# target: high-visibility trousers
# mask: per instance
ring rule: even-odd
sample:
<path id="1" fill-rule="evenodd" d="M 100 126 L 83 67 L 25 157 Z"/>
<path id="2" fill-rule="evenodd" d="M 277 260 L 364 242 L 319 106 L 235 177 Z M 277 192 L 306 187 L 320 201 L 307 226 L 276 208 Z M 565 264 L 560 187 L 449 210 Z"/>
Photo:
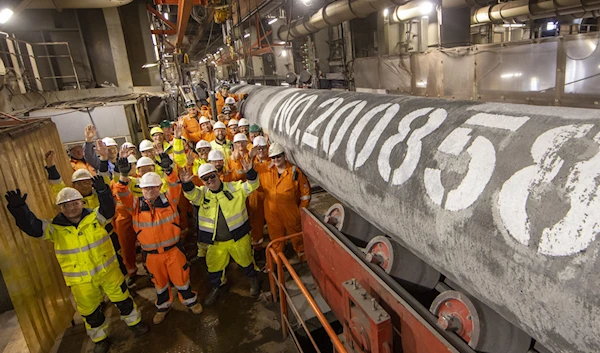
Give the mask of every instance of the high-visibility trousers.
<path id="1" fill-rule="evenodd" d="M 269 236 L 272 241 L 287 235 L 291 235 L 302 231 L 300 213 L 300 208 L 295 204 L 282 205 L 278 203 L 277 207 L 265 205 L 265 215 Z M 302 237 L 296 237 L 292 239 L 292 244 L 296 253 L 301 257 L 304 253 L 304 245 Z M 272 248 L 277 252 L 282 252 L 285 246 L 284 242 L 280 242 Z"/>
<path id="2" fill-rule="evenodd" d="M 231 257 L 241 267 L 244 274 L 249 277 L 253 277 L 257 275 L 257 268 L 254 262 L 253 251 L 251 245 L 251 238 L 248 233 L 237 241 L 233 240 L 222 242 L 215 242 L 208 247 L 206 257 L 206 262 L 208 270 L 208 278 L 212 286 L 216 288 L 225 282 L 225 272 Z"/>
<path id="3" fill-rule="evenodd" d="M 190 270 L 184 254 L 177 246 L 161 253 L 146 253 L 146 265 L 151 278 L 155 286 L 157 294 L 157 299 L 155 303 L 158 311 L 167 311 L 172 304 L 173 299 L 170 282 L 177 288 L 180 301 L 187 306 L 192 306 L 197 303 L 197 293 L 192 291 L 190 283 Z"/>
<path id="4" fill-rule="evenodd" d="M 251 231 L 252 245 L 254 249 L 262 248 L 263 238 L 263 231 L 265 223 L 264 200 L 264 193 L 257 190 L 249 195 L 247 202 L 250 223 L 251 227 Z"/>
<path id="5" fill-rule="evenodd" d="M 94 275 L 91 282 L 72 285 L 71 289 L 76 303 L 77 309 L 84 320 L 87 333 L 93 342 L 98 342 L 107 338 L 108 334 L 108 323 L 104 315 L 101 305 L 105 295 L 116 305 L 120 312 L 122 320 L 129 326 L 133 326 L 137 324 L 141 321 L 141 314 L 134 302 L 129 292 L 124 278 L 118 266 L 115 264 L 110 266 L 107 272 Z"/>
<path id="6" fill-rule="evenodd" d="M 121 253 L 128 275 L 132 276 L 137 273 L 136 258 L 136 236 L 134 228 L 133 230 L 132 215 L 122 206 L 117 206 L 115 217 L 113 223 L 118 236 L 119 242 L 121 246 Z"/>

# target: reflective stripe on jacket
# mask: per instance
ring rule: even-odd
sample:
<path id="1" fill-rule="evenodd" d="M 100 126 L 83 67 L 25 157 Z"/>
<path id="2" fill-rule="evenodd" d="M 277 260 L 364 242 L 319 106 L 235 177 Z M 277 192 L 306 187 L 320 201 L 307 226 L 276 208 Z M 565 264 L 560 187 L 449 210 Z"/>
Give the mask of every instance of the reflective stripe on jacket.
<path id="1" fill-rule="evenodd" d="M 82 283 L 91 282 L 93 276 L 102 274 L 109 270 L 112 265 L 118 267 L 116 253 L 108 233 L 104 227 L 110 224 L 110 220 L 105 219 L 96 208 L 95 210 L 84 209 L 83 217 L 77 226 L 66 224 L 69 222 L 61 222 L 61 215 L 57 216 L 50 224 L 44 222 L 44 238 L 53 242 L 56 256 L 62 271 L 67 286 Z"/>
<path id="2" fill-rule="evenodd" d="M 168 187 L 168 191 L 161 194 L 152 204 L 142 196 L 140 197 L 134 197 L 128 185 L 121 183 L 116 186 L 116 197 L 126 208 L 132 210 L 133 227 L 139 240 L 143 250 L 147 251 L 156 250 L 163 252 L 165 247 L 169 247 L 178 243 L 180 238 L 179 214 L 177 208 L 181 191 L 181 185 L 178 181 L 177 173 L 174 171 L 167 177 Z"/>
<path id="3" fill-rule="evenodd" d="M 185 197 L 189 199 L 192 204 L 199 207 L 198 218 L 199 241 L 210 244 L 214 242 L 219 206 L 225 218 L 230 231 L 235 240 L 239 239 L 250 232 L 250 226 L 246 204 L 246 200 L 249 194 L 256 190 L 260 184 L 258 179 L 243 182 L 239 181 L 235 182 L 224 182 L 222 190 L 215 194 L 204 186 L 199 187 L 197 186 L 189 192 L 185 192 Z"/>

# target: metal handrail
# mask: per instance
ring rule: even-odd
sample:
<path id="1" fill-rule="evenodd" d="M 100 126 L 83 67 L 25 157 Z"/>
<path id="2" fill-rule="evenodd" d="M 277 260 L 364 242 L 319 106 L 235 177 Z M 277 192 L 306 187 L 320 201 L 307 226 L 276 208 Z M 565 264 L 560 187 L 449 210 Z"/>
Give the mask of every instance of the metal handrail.
<path id="1" fill-rule="evenodd" d="M 269 275 L 270 290 L 275 302 L 277 299 L 277 288 L 279 288 L 279 297 L 282 320 L 282 330 L 285 338 L 288 328 L 293 333 L 295 342 L 297 341 L 287 319 L 288 309 L 288 302 L 287 298 L 289 296 L 285 287 L 284 270 L 284 266 L 288 271 L 304 297 L 328 335 L 333 345 L 336 352 L 347 353 L 346 349 L 318 306 L 316 302 L 284 254 L 280 252 L 278 253 L 273 249 L 273 245 L 280 243 L 293 238 L 302 236 L 301 232 L 273 240 L 269 243 L 266 249 L 267 264 Z M 291 304 L 292 309 L 295 315 L 305 330 L 315 348 L 319 351 L 317 346 L 304 321 L 297 310 L 295 306 Z M 275 277 L 274 261 L 277 265 L 277 277 Z"/>

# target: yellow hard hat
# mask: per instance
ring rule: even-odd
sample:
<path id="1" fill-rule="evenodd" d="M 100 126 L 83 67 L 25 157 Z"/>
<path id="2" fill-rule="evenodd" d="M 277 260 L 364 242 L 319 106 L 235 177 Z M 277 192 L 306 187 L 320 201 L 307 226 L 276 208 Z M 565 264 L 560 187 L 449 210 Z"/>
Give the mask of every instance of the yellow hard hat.
<path id="1" fill-rule="evenodd" d="M 80 200 L 84 198 L 83 197 L 81 193 L 75 189 L 69 187 L 65 187 L 57 194 L 56 203 L 56 205 L 60 205 L 60 204 L 76 200 Z"/>
<path id="2" fill-rule="evenodd" d="M 153 127 L 150 132 L 150 135 L 153 136 L 155 134 L 160 133 L 164 134 L 164 132 L 162 128 L 158 127 Z"/>

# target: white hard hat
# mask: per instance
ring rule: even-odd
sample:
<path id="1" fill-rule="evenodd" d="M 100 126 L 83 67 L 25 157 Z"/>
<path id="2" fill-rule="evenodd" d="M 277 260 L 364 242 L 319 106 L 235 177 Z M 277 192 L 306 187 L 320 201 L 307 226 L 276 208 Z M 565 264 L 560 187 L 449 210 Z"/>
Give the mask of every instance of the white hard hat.
<path id="1" fill-rule="evenodd" d="M 134 145 L 130 142 L 124 142 L 121 147 L 124 148 L 136 148 L 135 145 Z"/>
<path id="2" fill-rule="evenodd" d="M 128 162 L 131 164 L 132 164 L 137 162 L 137 158 L 133 155 L 129 155 L 127 158 Z"/>
<path id="3" fill-rule="evenodd" d="M 227 97 L 225 100 L 225 104 L 235 104 L 236 102 L 234 98 L 232 97 Z"/>
<path id="4" fill-rule="evenodd" d="M 71 181 L 73 182 L 86 180 L 90 180 L 92 179 L 92 175 L 88 170 L 84 169 L 78 169 L 80 170 L 76 170 L 72 175 L 72 177 Z"/>
<path id="5" fill-rule="evenodd" d="M 240 118 L 238 125 L 241 126 L 248 126 L 250 125 L 248 120 L 244 118 L 242 118 L 241 120 Z"/>
<path id="6" fill-rule="evenodd" d="M 198 169 L 197 173 L 199 178 L 200 178 L 206 175 L 214 172 L 216 173 L 217 171 L 215 167 L 211 164 L 210 163 L 206 163 L 199 166 Z"/>
<path id="7" fill-rule="evenodd" d="M 213 129 L 226 129 L 226 127 L 224 123 L 219 121 L 214 124 Z"/>
<path id="8" fill-rule="evenodd" d="M 228 125 L 229 126 L 238 125 L 238 120 L 234 119 L 230 119 L 232 120 L 229 120 Z"/>
<path id="9" fill-rule="evenodd" d="M 211 147 L 210 143 L 204 140 L 201 140 L 196 144 L 195 149 L 197 150 L 201 148 L 211 148 Z"/>
<path id="10" fill-rule="evenodd" d="M 217 161 L 224 160 L 224 155 L 222 151 L 220 150 L 211 150 L 208 155 L 208 161 Z"/>
<path id="11" fill-rule="evenodd" d="M 278 143 L 274 143 L 270 146 L 268 156 L 271 157 L 276 156 L 282 153 L 284 153 L 284 149 L 283 146 Z"/>
<path id="12" fill-rule="evenodd" d="M 141 152 L 149 150 L 152 150 L 154 147 L 152 142 L 148 140 L 144 140 L 140 143 L 139 147 L 139 151 Z"/>
<path id="13" fill-rule="evenodd" d="M 258 136 L 254 138 L 253 142 L 253 146 L 267 146 L 267 141 L 265 137 L 261 136 Z"/>
<path id="14" fill-rule="evenodd" d="M 155 163 L 151 158 L 147 157 L 142 157 L 137 161 L 136 166 L 136 168 L 138 168 L 146 166 L 151 166 L 155 165 Z"/>
<path id="15" fill-rule="evenodd" d="M 108 137 L 104 138 L 103 137 L 102 141 L 107 147 L 112 146 L 118 146 L 117 142 L 112 138 Z"/>
<path id="16" fill-rule="evenodd" d="M 210 122 L 210 119 L 206 118 L 208 117 L 202 116 L 201 116 L 199 120 L 199 124 L 204 124 L 202 123 Z"/>
<path id="17" fill-rule="evenodd" d="M 140 188 L 162 186 L 163 182 L 162 183 L 162 178 L 157 173 L 153 172 L 148 172 L 142 176 L 139 185 Z"/>
<path id="18" fill-rule="evenodd" d="M 248 139 L 246 135 L 242 133 L 237 133 L 234 137 L 233 142 L 236 143 L 234 142 L 248 141 Z"/>
<path id="19" fill-rule="evenodd" d="M 57 205 L 71 201 L 84 199 L 81 193 L 75 189 L 69 187 L 65 187 L 57 194 L 56 203 Z"/>

